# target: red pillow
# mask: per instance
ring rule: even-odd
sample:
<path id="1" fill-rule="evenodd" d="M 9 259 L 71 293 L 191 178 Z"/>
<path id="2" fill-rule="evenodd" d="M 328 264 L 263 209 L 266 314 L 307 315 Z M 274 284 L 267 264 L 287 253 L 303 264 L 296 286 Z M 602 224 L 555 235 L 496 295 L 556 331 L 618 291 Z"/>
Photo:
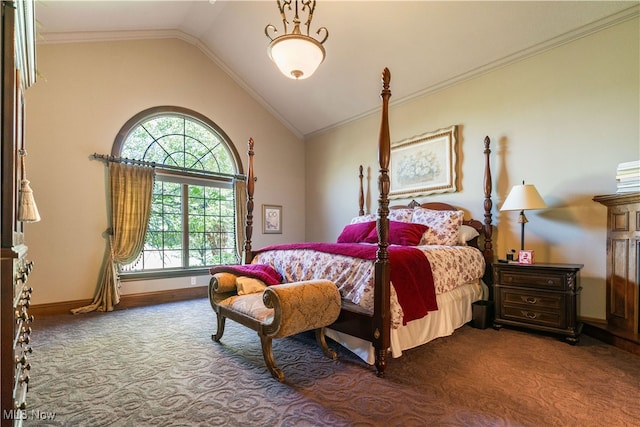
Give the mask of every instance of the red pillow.
<path id="1" fill-rule="evenodd" d="M 352 224 L 345 226 L 343 230 L 337 239 L 337 243 L 359 243 L 363 241 L 369 234 L 372 229 L 375 233 L 375 228 L 376 222 L 374 221 L 365 222 Z"/>
<path id="2" fill-rule="evenodd" d="M 388 244 L 395 244 L 405 246 L 418 246 L 424 233 L 429 227 L 422 224 L 400 222 L 398 221 L 389 221 L 389 233 Z M 374 227 L 364 241 L 368 243 L 378 243 L 377 228 Z"/>

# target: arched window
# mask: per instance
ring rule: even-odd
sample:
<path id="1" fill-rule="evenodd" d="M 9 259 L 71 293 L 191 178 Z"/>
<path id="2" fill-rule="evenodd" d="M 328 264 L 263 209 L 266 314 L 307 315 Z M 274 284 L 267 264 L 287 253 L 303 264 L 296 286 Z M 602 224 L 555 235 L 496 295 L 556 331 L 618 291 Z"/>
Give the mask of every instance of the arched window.
<path id="1" fill-rule="evenodd" d="M 124 158 L 153 162 L 156 166 L 156 178 L 154 186 L 150 220 L 143 250 L 138 260 L 130 265 L 120 266 L 121 277 L 145 275 L 162 276 L 194 274 L 194 270 L 203 270 L 212 265 L 239 263 L 240 259 L 237 242 L 236 191 L 235 181 L 241 177 L 241 163 L 234 146 L 224 132 L 210 120 L 195 112 L 177 107 L 156 107 L 137 114 L 123 126 L 114 143 L 112 155 Z"/>

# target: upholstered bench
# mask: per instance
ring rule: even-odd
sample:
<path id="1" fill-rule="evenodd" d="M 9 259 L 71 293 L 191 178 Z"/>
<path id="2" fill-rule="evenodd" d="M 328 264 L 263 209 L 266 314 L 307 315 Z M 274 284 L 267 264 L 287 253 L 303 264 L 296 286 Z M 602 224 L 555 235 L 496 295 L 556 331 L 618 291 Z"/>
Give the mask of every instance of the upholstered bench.
<path id="1" fill-rule="evenodd" d="M 213 274 L 209 284 L 209 298 L 217 319 L 217 331 L 211 338 L 218 343 L 224 334 L 225 320 L 228 318 L 257 332 L 260 338 L 264 360 L 273 377 L 281 382 L 285 379 L 283 371 L 276 365 L 272 350 L 272 339 L 287 337 L 304 331 L 315 330 L 316 339 L 325 354 L 335 360 L 337 353 L 328 347 L 324 333 L 324 328 L 336 320 L 340 312 L 341 302 L 339 291 L 333 282 L 324 280 L 303 281 L 269 286 L 262 291 L 239 294 L 236 277 L 226 273 Z"/>

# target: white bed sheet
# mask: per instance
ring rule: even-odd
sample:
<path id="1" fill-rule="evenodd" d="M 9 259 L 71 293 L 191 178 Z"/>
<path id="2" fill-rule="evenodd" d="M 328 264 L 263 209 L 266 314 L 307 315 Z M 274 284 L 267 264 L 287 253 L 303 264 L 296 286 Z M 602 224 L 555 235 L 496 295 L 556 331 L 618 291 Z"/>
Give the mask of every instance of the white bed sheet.
<path id="1" fill-rule="evenodd" d="M 390 352 L 393 358 L 401 357 L 403 351 L 419 346 L 440 337 L 449 336 L 457 329 L 472 319 L 472 303 L 481 299 L 485 299 L 488 294 L 488 288 L 480 279 L 436 296 L 439 309 L 420 319 L 414 320 L 398 328 L 391 328 L 391 345 Z M 326 335 L 351 351 L 368 364 L 375 364 L 375 350 L 370 342 L 327 328 Z"/>

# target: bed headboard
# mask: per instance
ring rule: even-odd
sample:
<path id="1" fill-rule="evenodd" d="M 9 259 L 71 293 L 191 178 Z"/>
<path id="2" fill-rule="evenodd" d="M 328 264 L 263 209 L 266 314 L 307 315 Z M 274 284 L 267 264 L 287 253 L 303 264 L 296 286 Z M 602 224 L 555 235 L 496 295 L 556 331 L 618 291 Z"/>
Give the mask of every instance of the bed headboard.
<path id="1" fill-rule="evenodd" d="M 493 231 L 491 210 L 493 205 L 491 197 L 492 187 L 492 182 L 490 166 L 490 139 L 487 135 L 484 140 L 484 157 L 485 161 L 484 176 L 484 197 L 483 201 L 484 217 L 484 222 L 474 219 L 463 220 L 463 224 L 470 226 L 478 231 L 479 236 L 470 241 L 468 245 L 478 248 L 483 254 L 486 266 L 485 274 L 483 279 L 487 285 L 493 284 L 493 275 L 491 266 L 494 259 L 492 244 L 492 233 Z M 449 204 L 441 202 L 429 202 L 421 203 L 413 200 L 407 205 L 395 205 L 388 208 L 391 210 L 396 209 L 421 207 L 433 210 L 462 210 Z M 359 215 L 364 215 L 364 200 L 363 169 L 362 164 L 359 168 L 360 189 L 359 194 Z"/>

